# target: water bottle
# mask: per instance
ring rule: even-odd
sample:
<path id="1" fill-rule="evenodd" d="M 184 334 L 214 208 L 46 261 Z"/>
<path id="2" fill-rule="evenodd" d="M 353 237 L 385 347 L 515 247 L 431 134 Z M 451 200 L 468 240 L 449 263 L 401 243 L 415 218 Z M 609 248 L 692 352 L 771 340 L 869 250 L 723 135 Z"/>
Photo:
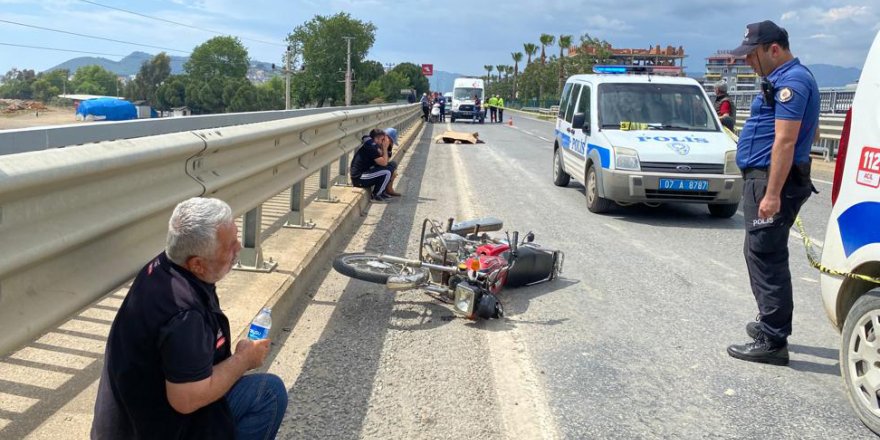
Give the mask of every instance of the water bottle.
<path id="1" fill-rule="evenodd" d="M 267 339 L 269 336 L 269 332 L 272 324 L 271 317 L 271 309 L 265 306 L 253 320 L 249 328 L 248 335 L 248 339 L 253 340 Z"/>

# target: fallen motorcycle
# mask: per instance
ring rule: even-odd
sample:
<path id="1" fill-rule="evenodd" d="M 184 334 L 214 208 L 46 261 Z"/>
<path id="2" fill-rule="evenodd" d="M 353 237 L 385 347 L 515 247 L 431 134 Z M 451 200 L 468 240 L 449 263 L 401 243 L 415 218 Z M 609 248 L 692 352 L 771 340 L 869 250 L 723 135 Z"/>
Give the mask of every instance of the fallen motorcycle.
<path id="1" fill-rule="evenodd" d="M 526 286 L 556 279 L 562 271 L 564 256 L 562 251 L 545 249 L 534 242 L 534 233 L 528 232 L 521 243 L 517 230 L 503 240 L 489 236 L 486 232 L 502 230 L 503 222 L 491 217 L 456 223 L 450 217 L 444 229 L 439 222 L 428 219 L 423 220 L 418 259 L 408 259 L 396 256 L 365 253 L 348 253 L 337 256 L 333 262 L 334 269 L 344 275 L 361 280 L 385 285 L 393 291 L 419 288 L 439 296 L 442 301 L 451 302 L 454 312 L 471 320 L 503 317 L 503 307 L 497 296 L 504 286 L 515 287 Z"/>

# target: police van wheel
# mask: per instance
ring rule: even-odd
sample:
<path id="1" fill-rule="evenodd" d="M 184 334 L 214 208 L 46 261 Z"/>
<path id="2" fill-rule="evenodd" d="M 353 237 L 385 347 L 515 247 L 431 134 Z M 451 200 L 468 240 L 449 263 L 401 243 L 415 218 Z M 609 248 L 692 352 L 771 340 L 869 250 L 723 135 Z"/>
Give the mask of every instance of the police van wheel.
<path id="1" fill-rule="evenodd" d="M 733 204 L 709 204 L 708 207 L 710 213 L 713 217 L 722 218 L 730 218 L 735 215 L 738 209 L 739 203 Z"/>
<path id="2" fill-rule="evenodd" d="M 564 187 L 568 185 L 570 181 L 570 175 L 564 171 L 562 163 L 562 156 L 558 148 L 554 151 L 553 168 L 553 183 L 557 186 Z"/>
<path id="3" fill-rule="evenodd" d="M 597 213 L 603 213 L 609 211 L 612 202 L 599 196 L 598 187 L 598 175 L 593 164 L 587 169 L 586 184 L 586 195 L 587 207 L 590 212 Z"/>
<path id="4" fill-rule="evenodd" d="M 880 337 L 880 329 L 876 325 L 880 317 L 880 289 L 875 289 L 860 297 L 851 308 L 846 318 L 842 332 L 842 340 L 840 350 L 840 366 L 850 404 L 862 422 L 875 433 L 880 433 L 880 409 L 878 409 L 878 393 L 880 389 L 870 378 L 880 373 L 880 356 L 875 345 Z"/>

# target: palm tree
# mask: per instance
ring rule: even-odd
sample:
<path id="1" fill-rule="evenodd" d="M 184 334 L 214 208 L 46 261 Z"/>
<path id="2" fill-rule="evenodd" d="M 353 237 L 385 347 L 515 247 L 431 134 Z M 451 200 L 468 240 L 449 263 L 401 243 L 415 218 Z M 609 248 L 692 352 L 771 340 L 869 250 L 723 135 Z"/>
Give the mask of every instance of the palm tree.
<path id="1" fill-rule="evenodd" d="M 487 81 L 486 86 L 488 89 L 489 84 L 491 81 L 491 73 L 494 68 L 494 66 L 492 65 L 485 65 L 483 66 L 487 73 Z"/>
<path id="2" fill-rule="evenodd" d="M 518 66 L 519 62 L 521 62 L 523 57 L 523 52 L 515 52 L 510 54 L 515 63 L 513 67 L 513 73 L 514 77 L 513 79 L 512 94 L 512 98 L 515 99 L 517 95 L 517 88 Z"/>
<path id="3" fill-rule="evenodd" d="M 554 45 L 555 40 L 555 36 L 548 34 L 542 34 L 539 39 L 541 46 L 541 62 L 542 66 L 546 64 L 546 57 L 545 50 L 546 46 Z"/>
<path id="4" fill-rule="evenodd" d="M 536 44 L 530 43 L 524 43 L 523 47 L 524 51 L 527 55 L 527 65 L 532 63 L 532 58 L 536 53 L 538 48 Z"/>
<path id="5" fill-rule="evenodd" d="M 505 72 L 506 66 L 504 65 L 496 65 L 496 70 L 498 73 L 498 80 L 501 81 L 501 74 Z"/>
<path id="6" fill-rule="evenodd" d="M 559 66 L 559 75 L 558 90 L 561 92 L 565 78 L 564 75 L 564 61 L 563 50 L 569 51 L 572 41 L 572 35 L 560 35 L 558 39 L 558 45 L 560 49 Z"/>

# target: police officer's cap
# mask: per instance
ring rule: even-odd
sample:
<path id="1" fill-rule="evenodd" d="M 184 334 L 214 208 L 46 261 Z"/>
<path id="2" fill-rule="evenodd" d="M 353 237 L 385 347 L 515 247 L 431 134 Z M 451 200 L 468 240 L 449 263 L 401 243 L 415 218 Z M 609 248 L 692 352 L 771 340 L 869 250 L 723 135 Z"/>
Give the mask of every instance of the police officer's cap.
<path id="1" fill-rule="evenodd" d="M 749 54 L 760 44 L 779 43 L 784 46 L 788 46 L 788 34 L 786 30 L 780 27 L 770 20 L 766 20 L 761 22 L 747 25 L 746 31 L 744 37 L 740 46 L 730 52 L 733 56 L 741 56 Z"/>

